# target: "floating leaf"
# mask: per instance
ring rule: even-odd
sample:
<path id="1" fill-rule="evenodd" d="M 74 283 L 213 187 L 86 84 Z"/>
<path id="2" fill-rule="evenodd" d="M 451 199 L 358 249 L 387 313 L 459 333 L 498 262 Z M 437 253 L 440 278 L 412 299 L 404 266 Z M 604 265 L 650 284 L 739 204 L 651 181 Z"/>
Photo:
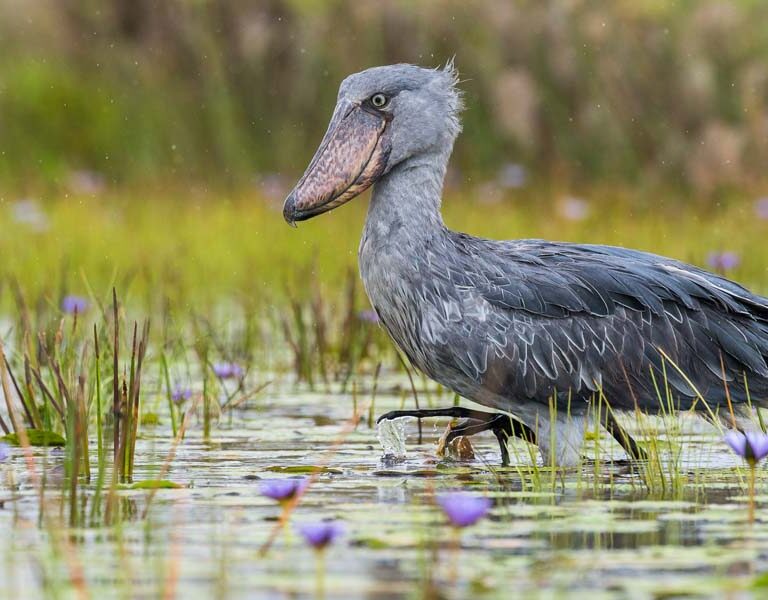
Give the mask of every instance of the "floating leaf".
<path id="1" fill-rule="evenodd" d="M 341 474 L 344 472 L 340 469 L 308 465 L 279 466 L 273 465 L 265 468 L 266 471 L 281 473 L 296 474 L 310 474 L 314 473 L 337 474 Z"/>
<path id="2" fill-rule="evenodd" d="M 30 446 L 36 446 L 59 447 L 65 446 L 66 441 L 60 434 L 47 430 L 27 429 L 26 432 Z M 17 446 L 21 445 L 18 434 L 12 433 L 7 435 L 0 437 L 0 441 L 4 442 L 10 445 Z"/>
<path id="3" fill-rule="evenodd" d="M 156 426 L 160 424 L 160 420 L 158 414 L 153 412 L 145 413 L 141 418 L 141 425 L 146 426 Z"/>
<path id="4" fill-rule="evenodd" d="M 379 550 L 392 547 L 391 545 L 385 541 L 379 538 L 373 537 L 363 537 L 355 539 L 351 542 L 353 546 L 361 547 L 365 547 L 370 549 Z"/>
<path id="5" fill-rule="evenodd" d="M 752 582 L 751 587 L 754 589 L 763 589 L 768 588 L 768 573 L 762 573 L 756 577 Z"/>
<path id="6" fill-rule="evenodd" d="M 446 474 L 445 473 L 434 469 L 423 469 L 406 471 L 392 470 L 382 469 L 384 470 L 379 470 L 373 471 L 373 475 L 381 477 L 434 477 Z"/>
<path id="7" fill-rule="evenodd" d="M 127 489 L 141 490 L 139 489 L 177 489 L 187 487 L 183 485 L 169 480 L 146 480 L 132 483 Z"/>

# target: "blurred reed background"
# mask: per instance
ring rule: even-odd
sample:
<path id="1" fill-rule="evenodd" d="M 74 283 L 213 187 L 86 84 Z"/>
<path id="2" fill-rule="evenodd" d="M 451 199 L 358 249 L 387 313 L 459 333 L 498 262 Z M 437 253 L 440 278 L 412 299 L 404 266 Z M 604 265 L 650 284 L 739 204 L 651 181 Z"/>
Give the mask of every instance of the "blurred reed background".
<path id="1" fill-rule="evenodd" d="M 452 181 L 494 177 L 514 183 L 524 176 L 531 181 L 576 184 L 599 182 L 679 186 L 707 195 L 723 187 L 755 186 L 764 180 L 768 154 L 768 5 L 763 0 L 669 2 L 658 0 L 464 1 L 178 0 L 3 0 L 0 4 L 0 184 L 17 189 L 53 185 L 81 189 L 190 179 L 211 184 L 262 186 L 268 194 L 299 173 L 326 125 L 341 78 L 369 66 L 402 61 L 435 67 L 455 55 L 466 93 L 465 133 L 458 144 Z"/>
<path id="2" fill-rule="evenodd" d="M 633 246 L 710 266 L 762 290 L 768 279 L 761 246 L 768 224 L 768 5 L 762 0 L 721 1 L 599 0 L 464 1 L 284 0 L 0 0 L 0 275 L 15 278 L 26 292 L 55 306 L 67 289 L 107 298 L 114 283 L 123 296 L 156 304 L 164 294 L 194 305 L 205 299 L 244 297 L 270 302 L 290 287 L 292 295 L 308 294 L 306 272 L 339 289 L 354 265 L 357 240 L 367 202 L 363 198 L 294 232 L 283 225 L 280 209 L 284 197 L 307 164 L 327 124 L 341 79 L 369 66 L 402 61 L 437 67 L 455 55 L 468 107 L 448 177 L 445 207 L 448 224 L 477 234 L 503 238 L 542 237 Z"/>

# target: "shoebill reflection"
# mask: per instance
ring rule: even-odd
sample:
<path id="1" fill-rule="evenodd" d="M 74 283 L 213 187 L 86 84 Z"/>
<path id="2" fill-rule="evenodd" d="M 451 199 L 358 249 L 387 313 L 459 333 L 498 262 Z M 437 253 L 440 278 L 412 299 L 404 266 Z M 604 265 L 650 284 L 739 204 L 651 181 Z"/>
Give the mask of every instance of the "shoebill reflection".
<path id="1" fill-rule="evenodd" d="M 532 240 L 495 241 L 453 231 L 444 226 L 440 211 L 443 180 L 460 124 L 461 100 L 454 68 L 432 70 L 410 65 L 376 67 L 350 76 L 342 82 L 329 127 L 308 169 L 285 201 L 284 217 L 291 225 L 334 209 L 374 185 L 359 251 L 360 272 L 369 298 L 388 334 L 419 370 L 456 393 L 495 412 L 454 408 L 426 411 L 397 411 L 381 417 L 450 415 L 464 418 L 452 436 L 492 430 L 500 441 L 503 462 L 507 462 L 506 438 L 514 434 L 538 445 L 545 461 L 565 466 L 577 463 L 590 409 L 599 401 L 607 403 L 599 412 L 603 424 L 634 459 L 643 457 L 642 449 L 617 424 L 615 413 L 638 410 L 649 413 L 694 409 L 731 426 L 743 426 L 749 396 L 753 405 L 762 405 L 768 398 L 768 300 L 722 277 L 672 259 L 624 248 Z M 726 387 L 736 415 L 729 415 Z"/>

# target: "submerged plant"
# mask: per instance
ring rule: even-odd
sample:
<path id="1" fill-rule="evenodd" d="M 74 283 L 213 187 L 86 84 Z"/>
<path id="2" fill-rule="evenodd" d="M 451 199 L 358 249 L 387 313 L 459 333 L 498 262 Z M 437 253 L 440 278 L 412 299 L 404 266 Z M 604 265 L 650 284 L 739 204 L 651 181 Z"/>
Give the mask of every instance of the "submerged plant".
<path id="1" fill-rule="evenodd" d="M 452 492 L 448 493 L 437 495 L 437 502 L 443 511 L 452 526 L 458 529 L 467 527 L 476 523 L 486 515 L 490 509 L 492 505 L 491 499 L 465 492 Z"/>
<path id="2" fill-rule="evenodd" d="M 756 468 L 758 463 L 768 456 L 768 435 L 762 432 L 750 432 L 744 433 L 736 431 L 730 431 L 725 436 L 724 440 L 736 454 L 742 458 L 748 465 L 750 470 L 749 487 L 749 522 L 754 523 L 755 501 L 755 490 Z"/>

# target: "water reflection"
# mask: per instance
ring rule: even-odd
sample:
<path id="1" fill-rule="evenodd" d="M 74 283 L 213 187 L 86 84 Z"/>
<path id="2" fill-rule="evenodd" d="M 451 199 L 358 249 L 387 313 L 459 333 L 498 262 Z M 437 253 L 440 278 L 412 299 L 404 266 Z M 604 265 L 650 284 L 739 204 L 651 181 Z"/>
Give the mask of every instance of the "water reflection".
<path id="1" fill-rule="evenodd" d="M 474 597 L 503 589 L 557 594 L 572 588 L 616 598 L 637 586 L 662 594 L 670 586 L 691 595 L 708 586 L 717 591 L 721 572 L 733 573 L 745 587 L 754 573 L 767 568 L 768 538 L 753 535 L 746 551 L 742 483 L 725 448 L 721 451 L 708 431 L 689 433 L 680 455 L 662 464 L 673 486 L 649 487 L 648 475 L 637 466 L 607 461 L 611 454 L 567 472 L 554 473 L 532 462 L 527 447 L 519 450 L 520 464 L 499 470 L 497 445 L 492 436 L 473 438 L 478 459 L 471 461 L 436 458 L 433 447 L 443 424 L 427 427 L 424 443 L 417 446 L 414 425 L 408 424 L 407 459 L 394 463 L 382 462 L 375 431 L 362 422 L 348 431 L 349 406 L 329 402 L 326 394 L 287 394 L 266 406 L 238 411 L 204 444 L 198 426 L 191 427 L 165 477 L 188 487 L 156 492 L 147 519 L 142 518 L 150 495 L 145 491 L 119 490 L 115 510 L 121 526 L 109 527 L 86 520 L 80 528 L 61 527 L 68 550 L 77 558 L 93 595 L 132 581 L 137 594 L 157 595 L 173 576 L 176 593 L 191 597 L 269 598 L 290 596 L 309 597 L 314 593 L 314 557 L 289 527 L 278 536 L 270 554 L 260 559 L 258 550 L 277 524 L 281 509 L 258 493 L 259 481 L 322 467 L 291 520 L 338 519 L 347 524 L 348 540 L 327 555 L 328 597 L 394 598 L 433 595 Z M 0 561 L 14 568 L 17 589 L 30 589 L 29 597 L 44 597 L 44 590 L 30 565 L 39 563 L 38 550 L 50 546 L 52 530 L 40 520 L 38 494 L 27 479 L 0 512 L 0 531 L 15 542 L 0 549 Z M 495 501 L 491 515 L 456 540 L 431 502 L 436 492 L 463 488 L 489 495 Z M 170 438 L 162 426 L 145 430 L 137 451 L 136 480 L 156 479 L 170 451 Z M 43 463 L 48 470 L 47 506 L 55 518 L 65 479 L 56 477 L 63 457 L 50 452 Z M 377 411 L 399 408 L 400 394 L 377 397 Z M 80 514 L 93 514 L 94 490 L 91 483 L 79 505 Z M 66 579 L 68 570 L 45 566 L 45 577 Z M 12 467 L 22 476 L 24 466 L 14 458 Z M 768 518 L 760 504 L 757 517 Z M 105 496 L 98 501 L 103 513 Z"/>

